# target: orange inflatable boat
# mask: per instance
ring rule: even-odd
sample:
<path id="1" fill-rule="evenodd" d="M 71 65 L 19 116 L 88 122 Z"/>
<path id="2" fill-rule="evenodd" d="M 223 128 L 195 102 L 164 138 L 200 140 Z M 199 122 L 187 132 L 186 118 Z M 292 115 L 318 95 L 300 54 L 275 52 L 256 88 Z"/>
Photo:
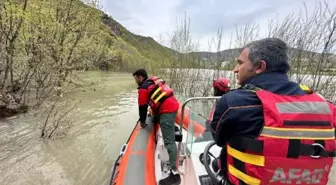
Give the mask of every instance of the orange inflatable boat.
<path id="1" fill-rule="evenodd" d="M 155 156 L 159 149 L 158 148 L 156 141 L 160 131 L 159 124 L 152 124 L 152 118 L 148 117 L 146 121 L 149 125 L 143 129 L 137 124 L 134 128 L 128 140 L 122 148 L 119 156 L 114 163 L 112 171 L 112 175 L 110 185 L 156 185 L 158 181 L 155 170 Z M 205 128 L 204 126 L 206 119 L 192 112 L 186 107 L 184 112 L 183 129 L 186 130 L 192 130 L 189 127 L 189 119 L 191 115 L 194 127 L 193 130 L 195 136 L 198 137 L 204 132 Z M 181 121 L 181 105 L 175 120 L 178 125 L 180 125 Z M 175 140 L 178 140 L 176 136 L 175 134 Z M 179 132 L 180 136 L 183 134 Z M 182 138 L 181 140 L 176 142 L 181 142 Z"/>
<path id="2" fill-rule="evenodd" d="M 155 142 L 155 130 L 158 129 L 153 129 L 153 125 L 150 119 L 147 119 L 148 126 L 142 130 L 139 124 L 136 125 L 127 142 L 122 148 L 121 152 L 118 158 L 115 162 L 112 173 L 111 185 L 136 185 L 134 184 L 143 185 L 156 185 L 155 179 L 154 164 Z"/>

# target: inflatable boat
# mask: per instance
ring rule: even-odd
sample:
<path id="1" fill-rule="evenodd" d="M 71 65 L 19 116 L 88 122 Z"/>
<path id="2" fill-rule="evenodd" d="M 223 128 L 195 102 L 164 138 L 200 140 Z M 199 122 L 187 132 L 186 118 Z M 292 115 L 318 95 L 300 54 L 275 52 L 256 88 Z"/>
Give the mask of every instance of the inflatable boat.
<path id="1" fill-rule="evenodd" d="M 220 148 L 215 145 L 211 136 L 210 130 L 205 125 L 206 119 L 192 111 L 186 106 L 188 102 L 200 100 L 212 100 L 220 98 L 218 97 L 195 97 L 187 100 L 181 105 L 175 120 L 175 140 L 178 147 L 178 152 L 177 161 L 181 175 L 181 185 L 209 185 L 218 184 L 220 178 L 210 166 L 214 160 L 209 156 L 218 156 L 220 152 Z M 139 124 L 135 126 L 128 140 L 121 148 L 120 154 L 114 163 L 112 170 L 111 185 L 157 185 L 159 180 L 166 177 L 168 172 L 167 166 L 169 159 L 167 151 L 164 146 L 159 124 L 153 124 L 153 117 L 148 117 L 146 121 L 148 126 L 142 130 Z M 206 160 L 206 164 L 202 161 Z"/>

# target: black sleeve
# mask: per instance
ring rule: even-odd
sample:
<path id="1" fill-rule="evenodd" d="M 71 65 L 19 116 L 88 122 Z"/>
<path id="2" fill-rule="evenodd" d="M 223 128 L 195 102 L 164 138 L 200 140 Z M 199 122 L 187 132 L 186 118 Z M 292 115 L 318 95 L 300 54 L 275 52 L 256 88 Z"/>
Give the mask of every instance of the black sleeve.
<path id="1" fill-rule="evenodd" d="M 139 121 L 144 122 L 145 122 L 147 117 L 147 113 L 148 105 L 147 104 L 139 106 L 139 118 L 140 116 Z"/>

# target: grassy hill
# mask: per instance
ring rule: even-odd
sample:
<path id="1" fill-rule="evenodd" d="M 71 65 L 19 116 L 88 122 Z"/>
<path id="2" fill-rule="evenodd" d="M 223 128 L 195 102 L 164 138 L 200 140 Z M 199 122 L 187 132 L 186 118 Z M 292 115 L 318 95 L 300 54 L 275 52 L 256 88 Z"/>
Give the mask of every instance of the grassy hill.
<path id="1" fill-rule="evenodd" d="M 103 14 L 102 19 L 102 21 L 105 25 L 109 27 L 113 35 L 122 39 L 128 44 L 136 48 L 141 54 L 150 59 L 157 60 L 159 60 L 164 57 L 169 57 L 171 52 L 175 51 L 171 49 L 160 44 L 150 37 L 145 37 L 140 35 L 134 34 L 129 31 L 119 23 L 116 21 L 111 17 L 106 14 Z"/>
<path id="2" fill-rule="evenodd" d="M 86 0 L 85 4 L 80 0 L 43 0 L 25 0 L 19 1 L 5 0 L 0 3 L 0 47 L 0 110 L 12 109 L 16 111 L 30 102 L 26 97 L 32 97 L 30 93 L 34 94 L 34 105 L 39 106 L 47 99 L 53 98 L 52 93 L 58 96 L 68 87 L 73 86 L 78 87 L 82 86 L 76 75 L 75 71 L 82 70 L 95 70 L 132 71 L 137 68 L 145 68 L 150 71 L 163 67 L 176 52 L 157 43 L 154 39 L 134 34 L 130 32 L 120 24 L 103 12 L 97 9 L 96 1 Z"/>
<path id="3" fill-rule="evenodd" d="M 132 33 L 119 23 L 110 16 L 102 12 L 101 13 L 102 24 L 101 29 L 110 36 L 107 38 L 113 43 L 108 46 L 115 49 L 118 52 L 115 52 L 117 56 L 116 57 L 120 59 L 123 66 L 123 70 L 133 70 L 136 68 L 141 67 L 146 68 L 150 70 L 154 70 L 160 67 L 165 67 L 165 64 L 169 63 L 171 57 L 180 53 L 171 49 L 160 44 L 150 37 L 146 37 Z"/>

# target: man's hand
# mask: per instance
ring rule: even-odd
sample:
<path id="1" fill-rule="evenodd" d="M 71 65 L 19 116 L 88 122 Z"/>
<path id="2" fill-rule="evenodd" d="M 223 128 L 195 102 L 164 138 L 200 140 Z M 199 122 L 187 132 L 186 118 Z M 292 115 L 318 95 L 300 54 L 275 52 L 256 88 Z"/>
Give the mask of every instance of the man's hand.
<path id="1" fill-rule="evenodd" d="M 150 107 L 148 110 L 148 115 L 147 113 L 148 117 L 151 117 L 153 115 L 152 110 Z"/>
<path id="2" fill-rule="evenodd" d="M 145 128 L 148 124 L 144 122 L 138 121 L 137 124 L 140 124 L 141 128 Z"/>

